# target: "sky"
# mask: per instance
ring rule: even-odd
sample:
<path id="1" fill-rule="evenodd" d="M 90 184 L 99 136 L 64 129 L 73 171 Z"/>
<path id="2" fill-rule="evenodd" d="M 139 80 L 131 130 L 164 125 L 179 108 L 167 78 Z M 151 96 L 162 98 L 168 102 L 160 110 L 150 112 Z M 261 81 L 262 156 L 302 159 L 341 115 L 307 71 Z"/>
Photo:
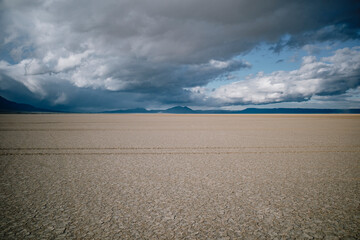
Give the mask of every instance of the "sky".
<path id="1" fill-rule="evenodd" d="M 163 109 L 177 105 L 188 106 L 194 109 L 243 109 L 249 107 L 266 108 L 270 107 L 323 108 L 360 108 L 360 2 L 348 0 L 329 0 L 325 1 L 309 0 L 221 0 L 76 0 L 0 0 L 0 95 L 12 101 L 31 104 L 37 107 L 66 111 L 91 112 L 132 108 Z"/>

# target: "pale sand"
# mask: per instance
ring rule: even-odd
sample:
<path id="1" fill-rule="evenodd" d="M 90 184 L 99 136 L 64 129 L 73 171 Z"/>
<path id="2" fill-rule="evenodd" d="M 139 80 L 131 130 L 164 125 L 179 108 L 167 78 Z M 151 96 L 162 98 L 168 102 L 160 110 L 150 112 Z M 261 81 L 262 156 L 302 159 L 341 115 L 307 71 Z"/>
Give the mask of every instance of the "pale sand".
<path id="1" fill-rule="evenodd" d="M 277 239 L 336 239 L 341 238 L 360 239 L 360 115 L 139 115 L 56 115 L 0 115 L 0 239 L 7 239 Z"/>

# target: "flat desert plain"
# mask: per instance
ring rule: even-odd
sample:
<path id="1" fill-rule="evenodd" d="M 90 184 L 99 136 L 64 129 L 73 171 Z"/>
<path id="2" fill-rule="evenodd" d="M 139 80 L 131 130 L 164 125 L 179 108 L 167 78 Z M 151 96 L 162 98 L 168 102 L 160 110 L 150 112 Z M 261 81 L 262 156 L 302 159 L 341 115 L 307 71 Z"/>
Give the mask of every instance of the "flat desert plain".
<path id="1" fill-rule="evenodd" d="M 360 115 L 200 115 L 134 114 L 130 115 L 112 114 L 31 114 L 15 115 L 0 115 L 0 239 L 360 239 Z"/>

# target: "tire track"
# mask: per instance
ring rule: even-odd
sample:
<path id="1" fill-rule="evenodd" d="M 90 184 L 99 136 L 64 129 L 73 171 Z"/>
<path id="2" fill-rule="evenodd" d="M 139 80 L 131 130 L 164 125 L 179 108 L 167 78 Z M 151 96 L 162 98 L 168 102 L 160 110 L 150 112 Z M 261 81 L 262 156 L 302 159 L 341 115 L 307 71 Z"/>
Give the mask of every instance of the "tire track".
<path id="1" fill-rule="evenodd" d="M 248 149 L 246 148 L 253 149 L 277 149 L 298 148 L 302 149 L 303 148 L 360 148 L 360 145 L 333 146 L 328 146 L 324 145 L 320 146 L 316 146 L 312 145 L 313 146 L 244 146 L 228 147 L 214 146 L 192 147 L 28 147 L 6 148 L 0 148 L 0 151 L 9 151 L 14 150 L 18 151 L 25 150 L 173 150 L 180 149 L 178 150 L 185 149 L 193 150 L 208 149 Z"/>
<path id="2" fill-rule="evenodd" d="M 345 153 L 360 152 L 360 145 L 334 146 L 325 145 L 321 146 L 248 146 L 226 147 L 217 146 L 189 147 L 62 147 L 39 147 L 33 148 L 29 147 L 7 148 L 0 148 L 0 156 L 27 156 L 36 155 L 40 156 L 61 155 L 218 155 L 225 154 L 223 155 L 236 154 L 291 154 L 314 153 Z"/>
<path id="3" fill-rule="evenodd" d="M 239 151 L 235 152 L 94 152 L 90 153 L 82 152 L 63 153 L 59 152 L 49 153 L 44 152 L 24 153 L 0 153 L 0 156 L 23 156 L 21 155 L 27 156 L 36 155 L 40 156 L 63 155 L 216 155 L 227 154 L 225 155 L 234 154 L 292 154 L 315 153 L 360 153 L 360 150 L 346 150 L 348 151 L 342 150 L 322 150 L 317 151 L 315 150 L 313 151 L 267 151 L 247 152 L 243 152 Z"/>

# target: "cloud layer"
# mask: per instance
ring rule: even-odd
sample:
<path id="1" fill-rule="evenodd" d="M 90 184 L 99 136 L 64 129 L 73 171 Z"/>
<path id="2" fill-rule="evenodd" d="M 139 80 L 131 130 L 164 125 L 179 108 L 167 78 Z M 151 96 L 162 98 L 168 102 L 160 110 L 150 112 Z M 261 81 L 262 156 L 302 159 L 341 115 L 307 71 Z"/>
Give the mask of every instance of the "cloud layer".
<path id="1" fill-rule="evenodd" d="M 356 1 L 294 1 L 276 0 L 255 2 L 248 0 L 241 1 L 235 0 L 213 1 L 204 0 L 164 1 L 160 0 L 148 1 L 116 0 L 100 1 L 96 0 L 22 1 L 3 0 L 0 4 L 0 61 L 1 83 L 15 81 L 26 88 L 30 93 L 20 93 L 18 89 L 0 87 L 2 92 L 14 96 L 26 95 L 46 105 L 53 106 L 65 104 L 70 108 L 77 97 L 71 96 L 79 92 L 97 92 L 99 96 L 116 96 L 117 104 L 105 103 L 103 107 L 122 107 L 170 104 L 204 104 L 204 101 L 195 96 L 189 89 L 203 86 L 216 79 L 242 69 L 251 67 L 251 63 L 239 59 L 239 55 L 244 54 L 263 42 L 273 46 L 275 52 L 287 48 L 295 48 L 322 41 L 345 41 L 351 39 L 359 39 L 360 21 L 358 15 L 360 4 Z M 308 82 L 301 82 L 315 88 L 311 94 L 301 92 L 300 81 L 272 80 L 267 86 L 260 75 L 257 80 L 234 84 L 238 90 L 243 89 L 248 92 L 268 91 L 264 98 L 240 96 L 242 92 L 224 93 L 226 86 L 217 90 L 213 98 L 228 103 L 260 103 L 305 99 L 315 94 L 340 93 L 353 86 L 355 80 L 338 90 L 331 81 L 322 81 L 308 77 Z M 282 74 L 299 80 L 301 73 L 284 73 L 278 72 L 271 75 L 271 79 L 282 79 Z M 328 63 L 336 66 L 335 60 L 328 59 L 318 63 L 325 69 Z M 305 59 L 300 72 L 310 65 L 307 61 L 317 61 L 309 59 Z M 262 81 L 262 87 L 256 85 L 255 81 Z M 331 77 L 332 72 L 326 72 L 327 76 Z M 293 93 L 289 93 L 291 88 L 296 88 Z M 328 89 L 325 84 L 332 84 Z"/>
<path id="2" fill-rule="evenodd" d="M 278 71 L 268 74 L 258 73 L 255 77 L 222 86 L 214 91 L 211 96 L 224 104 L 264 104 L 282 102 L 297 102 L 309 100 L 314 96 L 327 96 L 338 95 L 346 93 L 349 89 L 353 89 L 360 85 L 360 47 L 356 47 L 351 49 L 347 48 L 337 50 L 333 56 L 321 58 L 319 62 L 314 56 L 309 56 L 303 57 L 301 67 L 297 70 L 287 72 L 285 71 Z"/>

